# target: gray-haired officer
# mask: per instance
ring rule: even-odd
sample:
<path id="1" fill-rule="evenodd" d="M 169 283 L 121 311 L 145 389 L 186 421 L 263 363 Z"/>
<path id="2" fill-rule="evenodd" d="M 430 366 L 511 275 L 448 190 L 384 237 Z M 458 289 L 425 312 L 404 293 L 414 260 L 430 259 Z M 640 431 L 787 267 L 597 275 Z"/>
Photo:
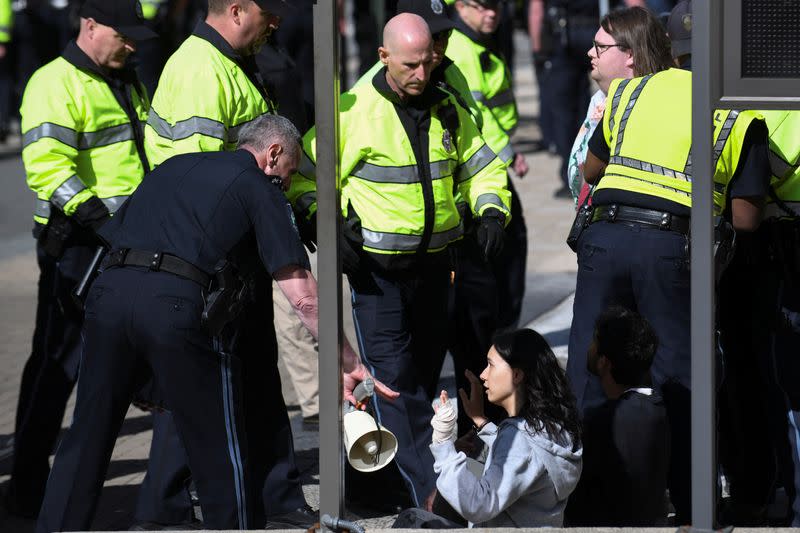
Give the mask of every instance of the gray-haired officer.
<path id="1" fill-rule="evenodd" d="M 152 376 L 165 397 L 185 447 L 200 500 L 205 526 L 215 529 L 248 529 L 254 500 L 261 488 L 250 482 L 247 468 L 248 452 L 242 411 L 240 361 L 235 355 L 239 324 L 248 318 L 217 311 L 212 302 L 223 302 L 222 310 L 244 305 L 254 278 L 268 273 L 275 279 L 305 326 L 317 336 L 317 287 L 283 193 L 300 160 L 299 134 L 287 119 L 265 114 L 240 130 L 239 151 L 186 154 L 169 159 L 146 177 L 136 192 L 100 233 L 110 250 L 86 300 L 85 345 L 73 423 L 58 450 L 37 526 L 39 532 L 89 529 L 115 441 L 132 396 L 143 380 Z M 352 400 L 352 387 L 370 375 L 347 343 L 343 351 L 345 398 Z M 265 347 L 274 346 L 274 329 L 264 324 Z M 390 399 L 398 396 L 376 381 L 377 392 Z"/>

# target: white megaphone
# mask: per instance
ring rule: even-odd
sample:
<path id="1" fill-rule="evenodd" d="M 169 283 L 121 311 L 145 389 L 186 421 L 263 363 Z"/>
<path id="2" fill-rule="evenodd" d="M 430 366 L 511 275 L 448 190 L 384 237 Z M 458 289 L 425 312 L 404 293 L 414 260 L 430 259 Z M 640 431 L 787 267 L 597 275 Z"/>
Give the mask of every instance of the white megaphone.
<path id="1" fill-rule="evenodd" d="M 361 472 L 372 472 L 381 469 L 392 461 L 398 450 L 397 440 L 393 433 L 377 423 L 371 415 L 364 411 L 360 411 L 345 401 L 343 424 L 344 443 L 348 461 L 352 467 Z M 356 387 L 353 393 L 356 399 L 360 403 L 374 392 L 374 383 L 371 379 L 367 379 Z"/>

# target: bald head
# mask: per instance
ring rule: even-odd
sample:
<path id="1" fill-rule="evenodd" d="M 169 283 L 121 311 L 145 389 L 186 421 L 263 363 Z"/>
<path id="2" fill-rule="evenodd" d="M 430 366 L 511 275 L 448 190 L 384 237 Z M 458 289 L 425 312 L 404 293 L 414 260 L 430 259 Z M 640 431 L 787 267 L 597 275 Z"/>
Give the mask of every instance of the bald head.
<path id="1" fill-rule="evenodd" d="M 428 82 L 433 65 L 432 42 L 431 34 L 427 24 L 423 18 L 411 13 L 402 13 L 390 19 L 384 28 L 383 37 L 383 45 L 379 49 L 379 56 L 382 63 L 387 67 L 386 78 L 391 88 L 403 99 L 421 94 Z"/>
<path id="2" fill-rule="evenodd" d="M 395 50 L 399 47 L 409 46 L 416 47 L 420 46 L 424 47 L 429 46 L 432 39 L 428 25 L 423 18 L 418 15 L 411 13 L 402 13 L 395 16 L 388 21 L 384 28 L 383 35 L 383 46 L 391 51 Z"/>

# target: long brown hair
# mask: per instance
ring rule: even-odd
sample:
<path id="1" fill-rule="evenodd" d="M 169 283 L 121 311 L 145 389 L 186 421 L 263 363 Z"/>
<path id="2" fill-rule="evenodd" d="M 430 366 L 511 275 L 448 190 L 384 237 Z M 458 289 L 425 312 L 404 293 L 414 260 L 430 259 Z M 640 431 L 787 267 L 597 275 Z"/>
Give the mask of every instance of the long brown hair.
<path id="1" fill-rule="evenodd" d="M 669 40 L 665 29 L 655 16 L 646 8 L 636 6 L 609 12 L 601 21 L 601 27 L 610 35 L 620 47 L 632 51 L 634 76 L 638 77 L 668 69 L 672 66 L 672 60 Z"/>

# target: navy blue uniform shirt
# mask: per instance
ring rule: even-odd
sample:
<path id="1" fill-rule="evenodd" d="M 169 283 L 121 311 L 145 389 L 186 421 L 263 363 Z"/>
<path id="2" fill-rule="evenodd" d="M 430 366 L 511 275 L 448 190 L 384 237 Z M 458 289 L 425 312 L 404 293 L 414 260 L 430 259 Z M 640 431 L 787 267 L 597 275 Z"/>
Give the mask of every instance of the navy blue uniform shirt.
<path id="1" fill-rule="evenodd" d="M 222 259 L 245 260 L 255 255 L 271 275 L 285 266 L 296 265 L 306 269 L 310 268 L 306 252 L 299 238 L 288 201 L 281 190 L 273 184 L 256 163 L 255 157 L 246 150 L 231 152 L 213 152 L 179 155 L 166 161 L 146 176 L 138 188 L 112 219 L 97 232 L 114 250 L 127 248 L 168 253 L 184 259 L 207 273 L 212 273 L 216 264 Z M 237 256 L 229 257 L 235 247 Z"/>

